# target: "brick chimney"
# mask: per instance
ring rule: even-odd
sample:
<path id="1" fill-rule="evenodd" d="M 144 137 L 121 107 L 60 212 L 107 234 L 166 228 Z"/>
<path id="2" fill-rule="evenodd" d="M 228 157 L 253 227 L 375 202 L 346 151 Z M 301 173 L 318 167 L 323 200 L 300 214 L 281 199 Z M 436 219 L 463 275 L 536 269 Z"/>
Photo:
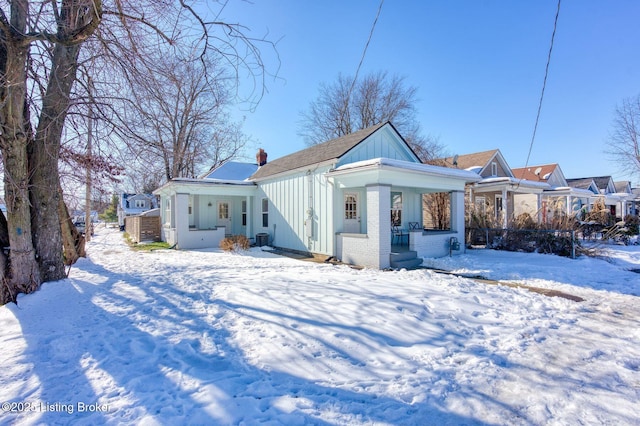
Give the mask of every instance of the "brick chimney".
<path id="1" fill-rule="evenodd" d="M 267 162 L 267 153 L 261 148 L 260 148 L 256 155 L 256 159 L 259 166 L 262 166 L 266 164 Z"/>

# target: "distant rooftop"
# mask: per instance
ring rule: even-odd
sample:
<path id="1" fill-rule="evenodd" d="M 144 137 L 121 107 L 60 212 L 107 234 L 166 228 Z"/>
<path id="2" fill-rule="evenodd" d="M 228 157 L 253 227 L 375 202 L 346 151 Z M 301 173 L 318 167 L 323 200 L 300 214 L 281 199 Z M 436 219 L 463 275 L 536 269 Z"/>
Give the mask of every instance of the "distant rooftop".
<path id="1" fill-rule="evenodd" d="M 248 163 L 233 161 L 228 161 L 210 171 L 201 178 L 208 179 L 213 179 L 223 181 L 242 181 L 246 180 L 258 170 L 258 165 L 254 163 Z"/>

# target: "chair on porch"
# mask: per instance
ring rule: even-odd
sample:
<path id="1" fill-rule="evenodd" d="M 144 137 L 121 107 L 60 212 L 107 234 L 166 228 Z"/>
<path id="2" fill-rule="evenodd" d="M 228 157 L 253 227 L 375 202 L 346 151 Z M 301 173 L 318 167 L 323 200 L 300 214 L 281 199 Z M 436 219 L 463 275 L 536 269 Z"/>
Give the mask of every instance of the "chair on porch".
<path id="1" fill-rule="evenodd" d="M 406 236 L 407 244 L 408 246 L 409 244 L 409 233 L 402 229 L 397 225 L 392 225 L 392 244 L 393 246 L 395 240 L 399 241 L 399 245 L 403 245 L 403 240 Z"/>
<path id="2" fill-rule="evenodd" d="M 412 231 L 421 230 L 421 227 L 419 222 L 409 222 L 409 231 Z"/>

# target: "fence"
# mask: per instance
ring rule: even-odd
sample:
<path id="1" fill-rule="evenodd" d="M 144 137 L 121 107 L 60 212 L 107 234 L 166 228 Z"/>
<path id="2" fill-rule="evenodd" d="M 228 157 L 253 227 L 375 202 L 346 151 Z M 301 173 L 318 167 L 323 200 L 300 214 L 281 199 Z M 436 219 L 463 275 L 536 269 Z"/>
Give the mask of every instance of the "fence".
<path id="1" fill-rule="evenodd" d="M 125 230 L 129 235 L 132 241 L 136 243 L 147 241 L 161 241 L 161 225 L 159 216 L 130 216 L 125 218 Z"/>
<path id="2" fill-rule="evenodd" d="M 575 258 L 576 256 L 576 249 L 580 244 L 576 237 L 574 230 L 545 229 L 541 230 L 537 229 L 531 230 L 526 229 L 476 228 L 467 228 L 466 243 L 472 245 L 483 245 L 488 248 L 512 251 L 516 251 L 550 253 Z"/>

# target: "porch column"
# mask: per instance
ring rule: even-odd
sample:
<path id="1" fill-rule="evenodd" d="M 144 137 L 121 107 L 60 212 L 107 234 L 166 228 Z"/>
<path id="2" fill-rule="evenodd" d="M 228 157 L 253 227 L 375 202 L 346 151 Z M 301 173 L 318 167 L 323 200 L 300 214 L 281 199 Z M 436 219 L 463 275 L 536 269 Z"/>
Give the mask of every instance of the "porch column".
<path id="1" fill-rule="evenodd" d="M 180 243 L 184 241 L 188 234 L 189 230 L 189 194 L 181 193 L 177 193 L 175 196 L 175 207 L 172 212 L 175 218 L 175 227 L 177 248 L 180 248 L 181 244 Z"/>
<path id="2" fill-rule="evenodd" d="M 388 185 L 372 185 L 366 187 L 367 193 L 367 237 L 369 241 L 368 247 L 371 251 L 370 258 L 374 266 L 380 269 L 390 268 L 391 240 L 391 208 L 390 191 L 391 187 Z"/>
<path id="3" fill-rule="evenodd" d="M 567 195 L 566 198 L 566 215 L 570 217 L 572 213 L 572 207 L 573 209 L 572 203 L 572 199 L 570 195 Z"/>
<path id="4" fill-rule="evenodd" d="M 508 198 L 507 200 L 508 193 L 506 188 L 502 188 L 502 213 L 503 217 L 502 218 L 503 228 L 506 229 L 507 227 L 508 205 Z"/>
<path id="5" fill-rule="evenodd" d="M 451 221 L 451 230 L 455 232 L 464 236 L 465 222 L 465 214 L 464 191 L 452 191 L 450 194 L 450 207 Z"/>
<path id="6" fill-rule="evenodd" d="M 246 219 L 245 236 L 249 239 L 253 238 L 252 237 L 253 229 L 253 208 L 251 204 L 251 200 L 252 198 L 251 196 L 247 196 L 245 197 L 246 207 Z"/>
<path id="7" fill-rule="evenodd" d="M 542 194 L 540 193 L 538 194 L 537 195 L 537 211 L 536 209 L 537 215 L 537 223 L 540 224 L 542 223 L 543 216 L 542 211 Z"/>

